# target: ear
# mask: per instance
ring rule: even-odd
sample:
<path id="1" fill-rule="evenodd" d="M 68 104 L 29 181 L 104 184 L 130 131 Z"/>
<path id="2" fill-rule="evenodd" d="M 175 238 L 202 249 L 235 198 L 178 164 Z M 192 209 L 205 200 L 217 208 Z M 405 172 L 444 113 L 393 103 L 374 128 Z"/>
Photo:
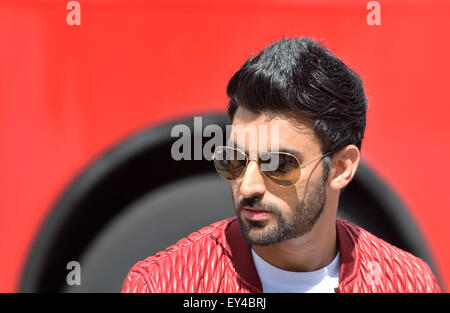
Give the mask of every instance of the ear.
<path id="1" fill-rule="evenodd" d="M 332 168 L 330 174 L 330 180 L 329 185 L 331 189 L 338 191 L 345 187 L 353 178 L 357 170 L 360 159 L 360 152 L 358 148 L 354 145 L 348 145 L 342 149 L 333 157 L 332 164 Z"/>

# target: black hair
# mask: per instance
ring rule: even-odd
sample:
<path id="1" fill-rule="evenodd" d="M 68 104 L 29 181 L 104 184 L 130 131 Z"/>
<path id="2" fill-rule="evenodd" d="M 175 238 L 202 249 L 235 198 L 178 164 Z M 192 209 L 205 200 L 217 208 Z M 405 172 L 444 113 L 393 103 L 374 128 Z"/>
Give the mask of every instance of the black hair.
<path id="1" fill-rule="evenodd" d="M 270 112 L 281 113 L 295 112 L 309 119 L 312 123 L 315 134 L 321 142 L 321 149 L 323 153 L 332 152 L 332 155 L 350 143 L 361 149 L 366 123 L 366 111 L 368 105 L 361 78 L 326 48 L 310 38 L 284 38 L 268 46 L 255 56 L 251 56 L 229 81 L 227 88 L 227 94 L 230 99 L 227 112 L 231 122 L 239 105 L 254 113 Z M 325 170 L 329 169 L 330 159 L 324 158 Z"/>

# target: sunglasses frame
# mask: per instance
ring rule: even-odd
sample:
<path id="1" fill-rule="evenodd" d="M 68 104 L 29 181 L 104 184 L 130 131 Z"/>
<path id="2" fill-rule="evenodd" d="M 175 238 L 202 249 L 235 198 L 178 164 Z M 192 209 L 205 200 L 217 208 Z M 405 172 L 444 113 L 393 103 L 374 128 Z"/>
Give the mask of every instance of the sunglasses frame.
<path id="1" fill-rule="evenodd" d="M 297 183 L 300 178 L 302 173 L 302 169 L 303 169 L 310 164 L 332 153 L 327 151 L 327 153 L 304 164 L 302 164 L 299 160 L 294 154 L 287 152 L 275 152 L 279 154 L 283 154 L 291 156 L 296 160 L 299 165 L 299 169 L 300 173 L 296 181 L 289 185 L 282 185 L 277 183 L 270 178 L 265 172 L 261 170 L 259 161 L 260 159 L 260 154 L 257 154 L 257 157 L 252 159 L 246 152 L 240 149 L 229 146 L 217 146 L 212 156 L 212 160 L 215 161 L 215 155 L 216 151 L 220 148 L 228 148 L 237 151 L 241 153 L 245 156 L 246 163 L 242 172 L 240 175 L 232 179 L 227 179 L 222 176 L 217 169 L 216 166 L 214 166 L 216 170 L 220 177 L 227 181 L 235 180 L 241 177 L 245 172 L 250 161 L 256 161 L 259 172 L 270 181 L 278 186 L 285 187 L 289 187 Z"/>

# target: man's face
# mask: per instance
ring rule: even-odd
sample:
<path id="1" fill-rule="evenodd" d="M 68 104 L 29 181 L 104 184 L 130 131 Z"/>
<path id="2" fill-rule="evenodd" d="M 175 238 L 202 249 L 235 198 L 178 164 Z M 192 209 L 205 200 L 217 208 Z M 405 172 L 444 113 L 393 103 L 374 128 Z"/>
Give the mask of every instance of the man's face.
<path id="1" fill-rule="evenodd" d="M 245 172 L 238 178 L 231 181 L 233 201 L 241 231 L 243 236 L 249 244 L 262 246 L 271 245 L 306 234 L 310 231 L 321 214 L 326 203 L 326 183 L 322 176 L 323 171 L 321 156 L 320 144 L 307 120 L 297 116 L 297 123 L 283 115 L 276 115 L 265 113 L 257 115 L 239 106 L 234 118 L 229 142 L 248 154 L 259 153 L 261 149 L 271 150 L 271 144 L 279 148 L 298 152 L 293 154 L 299 159 L 301 165 L 312 160 L 317 159 L 306 167 L 301 170 L 301 175 L 298 181 L 292 186 L 280 186 L 271 181 L 260 172 L 256 161 L 249 161 Z M 242 127 L 246 129 L 253 128 L 257 132 L 250 132 L 244 136 L 240 134 Z M 278 129 L 278 136 L 270 136 L 270 129 Z M 257 213 L 262 210 L 268 211 L 264 213 Z M 276 144 L 272 140 L 277 140 Z M 252 151 L 256 147 L 257 151 Z"/>

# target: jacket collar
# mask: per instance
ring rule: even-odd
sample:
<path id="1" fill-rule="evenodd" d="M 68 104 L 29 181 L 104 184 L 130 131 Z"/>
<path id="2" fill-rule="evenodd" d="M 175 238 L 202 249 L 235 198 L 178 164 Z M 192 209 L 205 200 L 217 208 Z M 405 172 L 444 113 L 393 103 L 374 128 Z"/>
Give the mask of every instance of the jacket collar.
<path id="1" fill-rule="evenodd" d="M 238 222 L 236 216 L 230 222 L 230 224 L 226 231 L 226 238 L 228 245 L 230 257 L 232 263 L 237 273 L 241 278 L 250 290 L 250 292 L 257 292 L 262 293 L 262 285 L 251 254 L 251 247 L 242 237 Z"/>
<path id="2" fill-rule="evenodd" d="M 249 289 L 250 292 L 262 292 L 262 285 L 254 263 L 251 251 L 251 246 L 243 239 L 236 216 L 230 220 L 230 224 L 225 233 L 228 246 L 228 252 L 232 263 L 237 273 Z M 340 252 L 340 268 L 338 292 L 343 292 L 343 288 L 353 279 L 355 275 L 354 268 L 356 256 L 355 249 L 356 244 L 354 239 L 346 228 L 343 221 L 337 218 L 336 221 L 336 230 L 338 243 Z"/>
<path id="3" fill-rule="evenodd" d="M 336 229 L 337 239 L 339 247 L 340 253 L 340 263 L 339 284 L 337 292 L 341 293 L 346 286 L 355 278 L 356 274 L 357 253 L 357 239 L 347 228 L 344 221 L 338 218 L 336 220 Z"/>

